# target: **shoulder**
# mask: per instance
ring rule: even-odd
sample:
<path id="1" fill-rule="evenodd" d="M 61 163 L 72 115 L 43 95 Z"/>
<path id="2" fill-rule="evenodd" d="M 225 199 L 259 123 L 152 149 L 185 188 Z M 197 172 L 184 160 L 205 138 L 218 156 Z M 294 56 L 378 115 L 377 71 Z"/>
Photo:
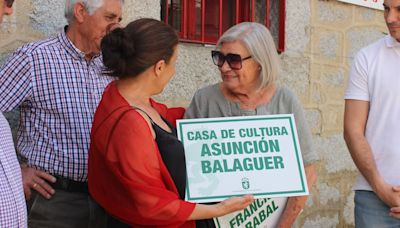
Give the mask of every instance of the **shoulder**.
<path id="1" fill-rule="evenodd" d="M 297 103 L 298 101 L 297 97 L 291 89 L 285 85 L 281 85 L 277 87 L 276 93 L 277 99 L 281 102 L 285 104 L 288 104 Z"/>
<path id="2" fill-rule="evenodd" d="M 196 91 L 195 95 L 194 93 L 194 98 L 197 99 L 201 99 L 206 101 L 210 99 L 208 98 L 213 98 L 214 100 L 220 97 L 222 97 L 222 94 L 219 85 L 221 84 L 217 83 L 215 84 L 214 84 L 203 87 Z"/>
<path id="3" fill-rule="evenodd" d="M 387 49 L 385 48 L 387 45 L 388 39 L 390 39 L 390 35 L 387 35 L 364 47 L 359 50 L 356 54 L 355 58 L 362 58 L 360 57 L 369 58 L 373 58 L 378 53 L 382 50 Z"/>
<path id="4" fill-rule="evenodd" d="M 16 50 L 16 53 L 22 53 L 26 55 L 33 55 L 41 53 L 51 51 L 54 55 L 54 51 L 55 47 L 58 48 L 59 44 L 59 42 L 58 37 L 52 37 L 47 39 L 46 39 L 29 43 L 26 44 L 22 46 Z"/>

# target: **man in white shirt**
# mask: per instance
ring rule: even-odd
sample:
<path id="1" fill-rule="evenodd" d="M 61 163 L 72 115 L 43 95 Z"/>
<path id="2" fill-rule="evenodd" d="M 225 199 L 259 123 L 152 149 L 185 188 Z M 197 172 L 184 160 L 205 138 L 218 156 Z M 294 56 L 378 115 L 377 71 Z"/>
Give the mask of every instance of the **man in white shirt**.
<path id="1" fill-rule="evenodd" d="M 384 17 L 390 34 L 361 50 L 356 56 L 350 72 L 349 82 L 345 97 L 344 132 L 344 137 L 352 157 L 359 170 L 360 174 L 354 186 L 355 194 L 355 227 L 400 227 L 400 148 L 397 144 L 400 138 L 400 47 L 400 0 L 384 0 Z"/>
<path id="2" fill-rule="evenodd" d="M 14 147 L 11 131 L 7 121 L 0 111 L 0 227 L 27 227 L 27 216 L 22 184 L 21 172 Z M 14 0 L 0 0 L 0 24 L 2 21 L 3 15 L 11 15 L 13 11 L 12 7 Z"/>

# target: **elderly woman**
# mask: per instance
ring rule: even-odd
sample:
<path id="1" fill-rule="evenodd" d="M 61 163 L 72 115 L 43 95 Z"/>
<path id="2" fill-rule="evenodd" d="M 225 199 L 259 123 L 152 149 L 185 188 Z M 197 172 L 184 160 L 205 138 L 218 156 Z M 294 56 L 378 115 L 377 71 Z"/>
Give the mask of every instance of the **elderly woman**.
<path id="1" fill-rule="evenodd" d="M 288 114 L 293 113 L 296 121 L 300 144 L 309 188 L 316 182 L 316 174 L 313 162 L 318 159 L 312 148 L 311 134 L 307 126 L 302 107 L 294 94 L 285 86 L 278 85 L 276 81 L 280 70 L 278 57 L 272 36 L 265 26 L 257 23 L 245 22 L 232 27 L 224 33 L 217 43 L 217 50 L 211 52 L 214 64 L 218 66 L 221 76 L 222 82 L 198 90 L 185 114 L 185 118 L 202 118 L 259 115 Z M 289 197 L 279 223 L 278 227 L 290 227 L 306 203 L 307 196 Z"/>

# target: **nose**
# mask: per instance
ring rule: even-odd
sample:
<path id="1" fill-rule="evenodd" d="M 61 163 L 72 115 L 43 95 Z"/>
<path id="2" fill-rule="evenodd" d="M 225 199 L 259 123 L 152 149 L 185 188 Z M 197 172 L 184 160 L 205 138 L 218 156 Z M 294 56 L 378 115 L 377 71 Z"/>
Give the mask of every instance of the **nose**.
<path id="1" fill-rule="evenodd" d="M 386 22 L 388 23 L 392 23 L 397 21 L 399 16 L 399 13 L 394 12 L 397 10 L 389 10 L 387 13 L 386 18 Z"/>
<path id="2" fill-rule="evenodd" d="M 221 73 L 222 72 L 226 72 L 232 70 L 227 61 L 225 60 L 223 64 L 220 68 Z"/>
<path id="3" fill-rule="evenodd" d="M 107 31 L 107 33 L 112 31 L 117 28 L 120 28 L 121 26 L 119 22 L 115 22 L 117 23 L 112 23 L 108 25 L 106 29 Z"/>

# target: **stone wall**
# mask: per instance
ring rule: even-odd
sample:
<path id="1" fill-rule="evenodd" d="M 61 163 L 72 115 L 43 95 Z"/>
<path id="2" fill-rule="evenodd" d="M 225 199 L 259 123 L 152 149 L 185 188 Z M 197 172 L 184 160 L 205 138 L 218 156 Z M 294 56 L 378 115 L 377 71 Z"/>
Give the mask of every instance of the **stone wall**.
<path id="1" fill-rule="evenodd" d="M 344 143 L 342 133 L 344 103 L 343 99 L 349 68 L 353 57 L 360 48 L 383 36 L 387 30 L 384 23 L 383 12 L 343 3 L 333 0 L 287 0 L 286 39 L 286 50 L 281 55 L 283 70 L 280 81 L 286 84 L 297 94 L 305 108 L 307 120 L 312 129 L 316 149 L 321 159 L 318 163 L 318 180 L 305 209 L 296 223 L 296 227 L 353 227 L 353 194 L 351 187 L 357 172 Z M 66 23 L 63 17 L 63 5 L 61 0 L 17 0 L 15 4 L 15 14 L 6 19 L 0 30 L 0 62 L 4 62 L 5 58 L 17 47 L 25 43 L 52 35 L 61 29 Z M 195 91 L 199 88 L 219 81 L 219 73 L 211 61 L 210 51 L 215 47 L 181 43 L 177 66 L 177 74 L 158 99 L 173 105 L 188 105 Z M 126 0 L 122 24 L 141 17 L 160 18 L 160 0 L 137 1 L 133 0 Z M 13 114 L 14 120 L 12 122 L 15 127 L 15 114 Z"/>

